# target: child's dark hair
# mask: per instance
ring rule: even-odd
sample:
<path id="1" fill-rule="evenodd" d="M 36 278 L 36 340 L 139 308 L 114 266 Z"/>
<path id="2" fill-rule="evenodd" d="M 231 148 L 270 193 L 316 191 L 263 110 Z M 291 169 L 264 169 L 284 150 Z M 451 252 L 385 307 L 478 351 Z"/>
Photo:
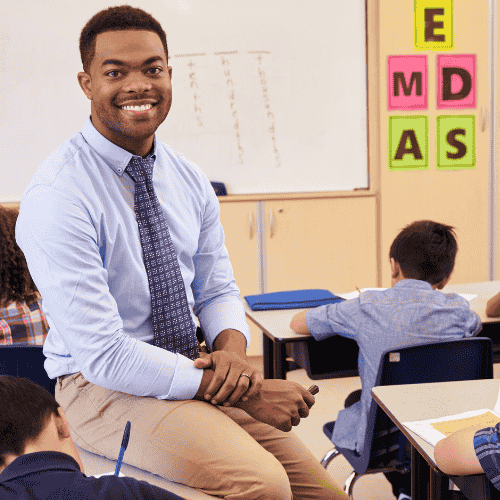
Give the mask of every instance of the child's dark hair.
<path id="1" fill-rule="evenodd" d="M 25 302 L 29 304 L 37 298 L 37 287 L 33 281 L 28 269 L 24 254 L 16 243 L 15 236 L 15 229 L 16 223 L 19 213 L 17 209 L 0 206 L 0 305 L 7 305 L 12 302 Z"/>
<path id="2" fill-rule="evenodd" d="M 426 281 L 435 286 L 449 277 L 453 270 L 458 247 L 453 227 L 428 220 L 412 222 L 400 232 L 391 245 L 389 256 L 398 263 L 405 278 Z"/>
<path id="3" fill-rule="evenodd" d="M 89 75 L 91 63 L 95 55 L 96 39 L 97 35 L 104 32 L 122 30 L 140 30 L 151 31 L 157 33 L 163 45 L 165 51 L 166 61 L 168 63 L 168 51 L 166 35 L 159 22 L 148 13 L 141 9 L 132 7 L 128 5 L 122 5 L 108 8 L 101 11 L 94 15 L 87 23 L 82 30 L 79 42 L 80 53 L 84 71 Z"/>
<path id="4" fill-rule="evenodd" d="M 27 443 L 35 439 L 41 432 L 49 420 L 51 413 L 58 415 L 58 409 L 59 405 L 52 394 L 38 384 L 28 379 L 4 375 L 0 375 L 0 467 L 6 466 L 6 454 L 22 455 Z"/>

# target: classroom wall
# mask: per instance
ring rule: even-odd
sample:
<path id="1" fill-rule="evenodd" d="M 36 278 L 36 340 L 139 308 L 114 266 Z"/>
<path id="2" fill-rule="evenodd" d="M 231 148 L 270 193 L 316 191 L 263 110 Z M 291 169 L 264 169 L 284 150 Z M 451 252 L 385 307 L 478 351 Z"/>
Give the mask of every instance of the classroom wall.
<path id="1" fill-rule="evenodd" d="M 490 166 L 491 136 L 495 113 L 491 110 L 490 91 L 491 67 L 489 63 L 489 5 L 487 0 L 472 3 L 465 0 L 453 0 L 454 49 L 449 51 L 429 50 L 416 51 L 414 43 L 413 2 L 402 2 L 398 0 L 379 0 L 373 8 L 377 10 L 377 45 L 379 112 L 378 129 L 379 147 L 377 152 L 379 164 L 380 224 L 380 252 L 382 276 L 382 286 L 390 286 L 390 269 L 388 253 L 392 241 L 402 227 L 415 220 L 429 219 L 455 226 L 459 249 L 453 274 L 450 283 L 485 281 L 489 279 L 489 210 L 491 178 Z M 420 110 L 388 110 L 388 55 L 427 55 L 428 67 L 428 108 Z M 436 57 L 442 54 L 475 54 L 477 59 L 477 90 L 475 107 L 466 109 L 436 109 L 437 82 Z M 389 171 L 389 116 L 428 116 L 428 169 Z M 474 168 L 455 170 L 438 170 L 437 165 L 437 116 L 458 115 L 462 114 L 474 115 L 476 126 L 476 164 Z M 481 108 L 487 110 L 488 118 L 483 131 Z M 369 100 L 370 113 L 374 101 Z M 374 78 L 373 73 L 369 73 L 369 80 Z"/>

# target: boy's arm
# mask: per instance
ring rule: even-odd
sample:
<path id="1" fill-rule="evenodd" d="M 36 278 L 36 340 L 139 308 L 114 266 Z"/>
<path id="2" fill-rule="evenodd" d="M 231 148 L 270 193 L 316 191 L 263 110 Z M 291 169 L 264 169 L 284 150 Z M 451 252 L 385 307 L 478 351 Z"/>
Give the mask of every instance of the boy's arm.
<path id="1" fill-rule="evenodd" d="M 500 316 L 500 292 L 488 300 L 486 307 L 486 316 L 491 317 L 493 317 Z"/>
<path id="2" fill-rule="evenodd" d="M 443 439 L 436 444 L 434 451 L 434 458 L 438 467 L 446 474 L 453 475 L 468 475 L 484 473 L 476 454 L 474 447 L 474 437 L 476 432 L 484 428 L 484 425 L 466 427 L 458 431 Z"/>
<path id="3" fill-rule="evenodd" d="M 305 315 L 309 310 L 305 310 L 295 314 L 291 321 L 290 327 L 293 331 L 297 333 L 306 335 L 310 335 L 310 332 L 307 326 L 306 322 Z"/>

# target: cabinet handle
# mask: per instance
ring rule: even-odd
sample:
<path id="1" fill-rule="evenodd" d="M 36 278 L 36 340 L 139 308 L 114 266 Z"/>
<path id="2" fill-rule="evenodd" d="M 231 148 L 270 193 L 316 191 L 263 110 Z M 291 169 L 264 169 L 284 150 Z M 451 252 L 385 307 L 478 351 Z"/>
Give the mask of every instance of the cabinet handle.
<path id="1" fill-rule="evenodd" d="M 273 212 L 271 208 L 269 213 L 270 215 L 270 237 L 272 238 L 274 234 L 274 223 Z"/>
<path id="2" fill-rule="evenodd" d="M 485 131 L 487 119 L 486 118 L 487 114 L 486 113 L 486 108 L 485 106 L 481 106 L 482 124 L 482 129 L 483 133 Z"/>
<path id="3" fill-rule="evenodd" d="M 253 214 L 251 209 L 249 212 L 249 238 L 251 239 L 253 235 Z"/>

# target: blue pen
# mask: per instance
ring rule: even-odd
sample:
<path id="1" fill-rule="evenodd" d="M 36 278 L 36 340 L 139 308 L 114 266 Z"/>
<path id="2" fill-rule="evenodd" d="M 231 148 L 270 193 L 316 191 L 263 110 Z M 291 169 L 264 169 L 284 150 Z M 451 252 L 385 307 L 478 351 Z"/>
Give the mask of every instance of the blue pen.
<path id="1" fill-rule="evenodd" d="M 118 459 L 114 475 L 119 475 L 119 472 L 122 464 L 124 453 L 128 445 L 130 434 L 131 422 L 127 421 L 122 441 Z"/>

